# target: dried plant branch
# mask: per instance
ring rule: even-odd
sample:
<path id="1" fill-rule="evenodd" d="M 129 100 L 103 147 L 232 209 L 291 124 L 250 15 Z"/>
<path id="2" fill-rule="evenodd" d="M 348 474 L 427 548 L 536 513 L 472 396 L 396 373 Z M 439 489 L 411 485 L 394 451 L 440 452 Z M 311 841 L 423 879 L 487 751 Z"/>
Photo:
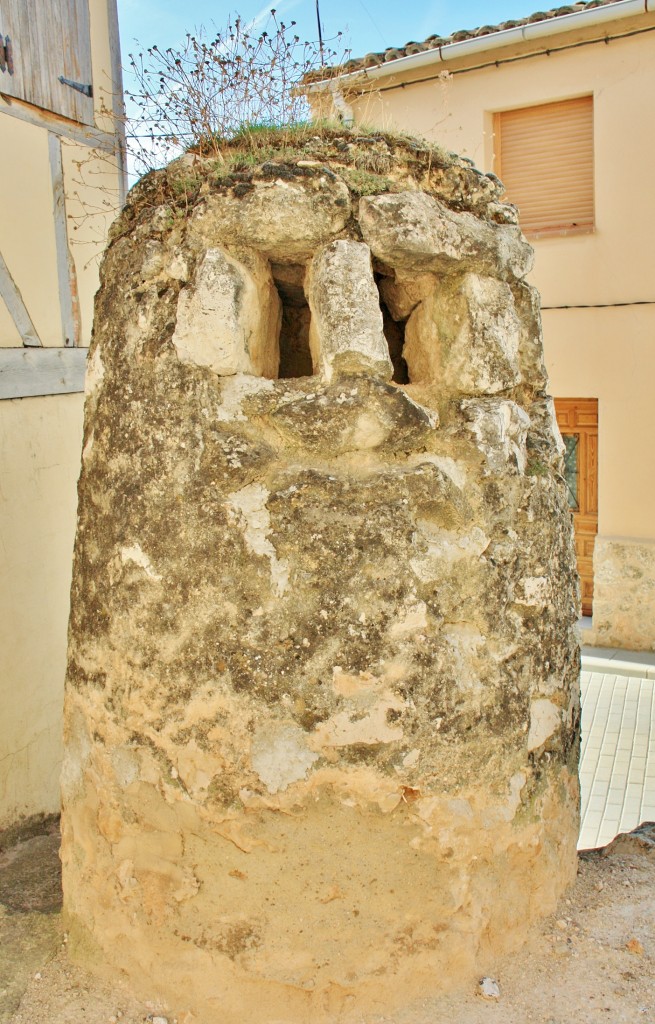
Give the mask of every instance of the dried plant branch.
<path id="1" fill-rule="evenodd" d="M 340 55 L 323 41 L 319 43 L 303 41 L 294 33 L 295 21 L 288 24 L 277 20 L 275 10 L 270 11 L 275 31 L 253 34 L 240 15 L 210 39 L 202 27 L 195 35 L 187 34 L 183 45 L 163 50 L 154 45 L 139 53 L 129 55 L 129 69 L 136 83 L 135 90 L 125 92 L 137 112 L 128 122 L 128 143 L 138 171 L 145 172 L 190 149 L 222 157 L 222 147 L 226 141 L 249 129 L 298 125 L 310 119 L 308 100 L 298 86 L 307 75 L 323 67 L 325 77 L 348 57 L 347 51 Z M 329 43 L 340 44 L 340 35 Z"/>

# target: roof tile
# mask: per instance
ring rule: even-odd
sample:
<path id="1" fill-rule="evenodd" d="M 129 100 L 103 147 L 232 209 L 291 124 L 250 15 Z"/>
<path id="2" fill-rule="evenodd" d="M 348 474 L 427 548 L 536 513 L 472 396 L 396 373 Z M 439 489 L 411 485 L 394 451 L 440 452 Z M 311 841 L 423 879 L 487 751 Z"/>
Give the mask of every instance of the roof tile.
<path id="1" fill-rule="evenodd" d="M 490 35 L 521 26 L 549 20 L 558 17 L 620 2 L 620 0 L 586 0 L 588 1 L 553 8 L 546 11 L 538 11 L 523 19 L 504 21 L 497 25 L 486 25 L 470 30 L 458 30 L 449 36 L 431 35 L 424 42 L 410 41 L 401 47 L 390 47 L 382 52 L 369 53 L 362 57 L 349 60 L 340 70 L 350 72 L 373 67 L 432 49 L 458 42 Z"/>

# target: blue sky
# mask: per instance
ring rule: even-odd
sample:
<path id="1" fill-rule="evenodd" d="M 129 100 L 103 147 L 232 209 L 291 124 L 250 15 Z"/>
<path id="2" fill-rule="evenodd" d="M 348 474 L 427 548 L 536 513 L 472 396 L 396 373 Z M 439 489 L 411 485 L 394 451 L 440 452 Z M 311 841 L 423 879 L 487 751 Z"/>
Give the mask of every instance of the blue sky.
<path id="1" fill-rule="evenodd" d="M 401 46 L 412 40 L 421 41 L 433 34 L 447 35 L 458 29 L 469 29 L 529 15 L 539 8 L 536 0 L 403 0 L 319 0 L 324 39 L 342 58 L 349 47 L 354 57 L 391 46 Z M 124 84 L 127 92 L 139 91 L 129 71 L 129 55 L 156 44 L 160 49 L 177 48 L 183 41 L 187 32 L 193 33 L 202 26 L 210 37 L 214 29 L 224 29 L 237 12 L 254 32 L 271 28 L 270 10 L 274 6 L 279 21 L 297 23 L 293 31 L 304 41 L 317 41 L 316 0 L 272 0 L 268 3 L 257 0 L 118 0 Z M 171 149 L 163 155 L 146 141 L 142 141 L 144 160 L 140 161 L 135 151 L 128 157 L 129 175 L 132 181 L 148 166 L 159 166 L 175 154 Z M 127 117 L 136 117 L 137 109 L 133 101 L 126 95 Z M 343 33 L 342 43 L 329 43 L 339 32 Z M 135 125 L 130 130 L 143 133 L 141 126 Z"/>
<path id="2" fill-rule="evenodd" d="M 458 29 L 468 29 L 528 15 L 540 8 L 536 0 L 406 0 L 319 0 L 324 36 L 329 39 L 341 31 L 354 57 L 390 46 L 400 46 L 411 40 L 422 40 L 433 33 L 448 34 Z M 232 3 L 209 0 L 118 0 L 123 62 L 127 64 L 127 55 L 136 49 L 135 39 L 143 46 L 168 46 L 177 44 L 187 32 L 203 25 L 211 30 L 212 24 L 222 29 L 235 12 L 261 29 L 266 28 L 271 7 L 277 8 L 278 18 L 288 24 L 292 19 L 297 22 L 296 32 L 305 40 L 316 40 L 316 0 L 281 0 L 266 4 L 258 0 L 236 0 Z"/>

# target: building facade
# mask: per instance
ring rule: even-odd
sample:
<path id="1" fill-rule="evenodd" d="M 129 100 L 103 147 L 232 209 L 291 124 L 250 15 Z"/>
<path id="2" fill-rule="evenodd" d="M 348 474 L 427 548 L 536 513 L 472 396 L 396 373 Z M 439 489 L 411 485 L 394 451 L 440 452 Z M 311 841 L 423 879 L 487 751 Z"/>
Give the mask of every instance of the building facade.
<path id="1" fill-rule="evenodd" d="M 655 119 L 655 3 L 651 0 L 594 0 L 512 22 L 412 44 L 351 62 L 335 84 L 311 86 L 315 109 L 352 118 L 358 123 L 421 135 L 471 159 L 482 172 L 494 172 L 503 180 L 537 256 L 530 280 L 541 292 L 546 359 L 561 431 L 567 447 L 566 466 L 575 525 L 586 640 L 599 645 L 655 650 L 655 423 L 652 416 L 652 393 L 655 376 L 655 285 L 653 279 L 652 240 L 655 235 L 655 196 L 652 189 L 655 137 L 648 127 Z"/>
<path id="2" fill-rule="evenodd" d="M 3 212 L 0 222 L 0 577 L 0 828 L 30 815 L 58 811 L 62 710 L 71 565 L 82 428 L 84 365 L 92 328 L 93 299 L 98 283 L 98 266 L 109 226 L 121 204 L 125 188 L 121 79 L 116 0 L 0 0 L 0 120 L 4 155 L 0 170 Z"/>

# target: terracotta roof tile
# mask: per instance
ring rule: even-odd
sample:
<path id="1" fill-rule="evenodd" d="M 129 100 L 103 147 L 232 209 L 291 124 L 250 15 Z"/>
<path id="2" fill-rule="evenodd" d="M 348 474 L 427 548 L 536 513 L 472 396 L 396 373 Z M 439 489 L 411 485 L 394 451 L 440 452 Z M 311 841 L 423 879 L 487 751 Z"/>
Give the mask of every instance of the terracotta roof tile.
<path id="1" fill-rule="evenodd" d="M 490 35 L 521 26 L 549 20 L 557 17 L 619 2 L 619 0 L 589 0 L 553 8 L 546 11 L 538 11 L 523 19 L 504 21 L 497 25 L 486 25 L 470 30 L 459 30 L 448 36 L 432 35 L 422 42 L 411 41 L 400 47 L 391 47 L 382 52 L 372 52 L 361 57 L 352 59 L 343 65 L 340 71 L 349 72 L 373 67 L 428 50 L 458 42 Z"/>

